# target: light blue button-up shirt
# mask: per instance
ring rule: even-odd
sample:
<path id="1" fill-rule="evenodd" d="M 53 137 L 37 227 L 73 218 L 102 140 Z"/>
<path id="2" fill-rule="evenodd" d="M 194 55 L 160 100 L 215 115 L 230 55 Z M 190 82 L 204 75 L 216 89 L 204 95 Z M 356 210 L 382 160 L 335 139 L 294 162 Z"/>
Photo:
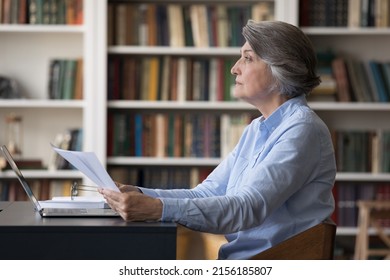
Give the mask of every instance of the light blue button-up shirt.
<path id="1" fill-rule="evenodd" d="M 266 119 L 260 117 L 254 120 L 247 126 L 234 150 L 228 155 L 202 183 L 190 190 L 161 190 L 141 188 L 144 194 L 160 198 L 163 204 L 162 221 L 173 221 L 195 230 L 220 234 L 224 234 L 228 242 L 220 248 L 219 259 L 246 259 L 320 222 L 330 216 L 334 209 L 334 200 L 332 190 L 336 173 L 335 157 L 330 133 L 326 125 L 308 106 L 304 95 L 289 100 L 282 105 Z"/>

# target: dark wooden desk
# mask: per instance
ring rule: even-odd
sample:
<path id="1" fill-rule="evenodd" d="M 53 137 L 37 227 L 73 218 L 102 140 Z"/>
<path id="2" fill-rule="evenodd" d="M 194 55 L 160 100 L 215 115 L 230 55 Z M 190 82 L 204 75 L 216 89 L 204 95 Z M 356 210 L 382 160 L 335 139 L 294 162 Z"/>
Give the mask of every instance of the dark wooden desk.
<path id="1" fill-rule="evenodd" d="M 112 260 L 135 259 L 139 260 L 152 259 L 158 260 L 163 259 L 176 259 L 176 236 L 177 226 L 173 223 L 126 223 L 120 217 L 112 218 L 43 218 L 34 211 L 30 202 L 20 202 L 6 203 L 0 203 L 0 209 L 4 209 L 0 213 L 0 259 L 9 260 L 34 259 L 57 260 L 88 260 L 105 259 Z"/>

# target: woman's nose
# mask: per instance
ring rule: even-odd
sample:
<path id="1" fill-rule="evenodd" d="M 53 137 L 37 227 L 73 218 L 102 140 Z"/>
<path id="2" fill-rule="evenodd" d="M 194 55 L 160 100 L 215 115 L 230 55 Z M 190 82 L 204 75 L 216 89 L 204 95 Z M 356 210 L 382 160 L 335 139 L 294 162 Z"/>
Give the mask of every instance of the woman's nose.
<path id="1" fill-rule="evenodd" d="M 237 66 L 238 60 L 233 66 L 231 69 L 231 71 L 230 71 L 232 75 L 238 75 L 238 68 L 237 70 L 238 67 Z"/>

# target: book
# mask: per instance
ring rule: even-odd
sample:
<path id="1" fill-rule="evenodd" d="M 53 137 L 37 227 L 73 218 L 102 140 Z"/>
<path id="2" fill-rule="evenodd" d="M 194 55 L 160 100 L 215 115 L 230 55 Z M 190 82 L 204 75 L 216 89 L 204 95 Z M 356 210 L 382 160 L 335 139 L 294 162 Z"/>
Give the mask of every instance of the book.
<path id="1" fill-rule="evenodd" d="M 83 70 L 84 72 L 83 65 L 83 59 L 77 59 L 76 62 L 76 70 L 75 77 L 74 90 L 73 99 L 78 100 L 82 100 L 83 98 L 83 76 L 84 78 Z"/>
<path id="2" fill-rule="evenodd" d="M 140 92 L 140 96 L 139 100 L 149 100 L 149 91 L 151 86 L 150 82 L 151 72 L 151 64 L 152 58 L 150 57 L 146 57 L 142 59 L 141 72 L 141 81 Z"/>
<path id="3" fill-rule="evenodd" d="M 159 69 L 160 59 L 157 57 L 151 57 L 149 61 L 149 74 L 147 74 L 148 79 L 149 77 L 148 86 L 148 91 L 146 100 L 153 101 L 157 101 L 158 95 L 158 88 L 160 87 L 159 82 Z"/>
<path id="4" fill-rule="evenodd" d="M 187 79 L 187 66 L 188 60 L 187 58 L 179 57 L 177 63 L 177 81 L 176 79 L 177 84 L 176 89 L 177 87 L 177 101 L 183 102 L 186 101 L 187 95 L 188 80 Z"/>
<path id="5" fill-rule="evenodd" d="M 49 70 L 49 78 L 48 95 L 50 99 L 60 99 L 61 95 L 59 86 L 60 80 L 60 74 L 61 68 L 60 70 L 61 65 L 59 60 L 55 59 L 50 61 Z"/>
<path id="6" fill-rule="evenodd" d="M 161 5 L 157 5 L 156 9 L 157 25 L 157 29 L 156 33 L 157 39 L 157 45 L 165 46 L 169 46 L 170 45 L 169 40 L 170 42 L 169 22 L 169 18 L 167 8 L 167 6 L 163 4 Z"/>
<path id="7" fill-rule="evenodd" d="M 27 22 L 27 7 L 28 1 L 26 0 L 19 0 L 18 5 L 18 18 L 17 23 L 20 24 L 26 24 Z M 1 23 L 1 19 L 0 21 Z"/>
<path id="8" fill-rule="evenodd" d="M 375 27 L 389 27 L 389 1 L 387 0 L 376 0 L 375 7 L 375 15 L 376 13 L 375 22 Z"/>
<path id="9" fill-rule="evenodd" d="M 85 0 L 75 0 L 74 7 L 75 12 L 74 19 L 74 24 L 78 24 L 79 25 L 83 24 L 84 20 L 83 19 L 84 15 L 83 8 L 83 1 Z"/>
<path id="10" fill-rule="evenodd" d="M 177 4 L 168 4 L 167 7 L 168 20 L 169 32 L 169 45 L 172 47 L 184 47 L 185 45 L 185 40 L 184 21 L 182 9 L 181 5 Z"/>
<path id="11" fill-rule="evenodd" d="M 380 171 L 383 172 L 390 172 L 390 131 L 388 130 L 384 130 L 386 131 L 382 131 L 382 135 L 380 145 L 381 154 Z"/>
<path id="12" fill-rule="evenodd" d="M 43 1 L 45 0 L 30 0 L 29 7 L 30 16 L 29 17 L 29 23 L 32 24 L 43 24 Z"/>
<path id="13" fill-rule="evenodd" d="M 114 34 L 115 41 L 115 45 L 126 45 L 127 43 L 127 27 L 128 29 L 127 22 L 127 9 L 128 5 L 124 3 L 121 3 L 114 6 L 115 8 L 115 18 L 114 16 L 115 22 L 115 36 Z"/>
<path id="14" fill-rule="evenodd" d="M 177 101 L 178 79 L 178 62 L 179 58 L 177 57 L 172 57 L 170 63 L 170 75 L 169 73 L 170 82 L 169 80 L 170 85 L 169 98 L 167 98 L 171 101 Z"/>
<path id="15" fill-rule="evenodd" d="M 169 100 L 169 98 L 171 86 L 170 79 L 171 81 L 171 75 L 172 75 L 170 70 L 171 66 L 171 60 L 172 60 L 171 56 L 164 56 L 162 60 L 161 73 L 160 72 L 161 84 L 159 94 L 159 100 L 161 101 L 165 101 Z"/>
<path id="16" fill-rule="evenodd" d="M 43 0 L 42 5 L 42 24 L 50 24 L 51 22 L 51 18 L 50 1 L 52 0 Z"/>
<path id="17" fill-rule="evenodd" d="M 0 24 L 3 23 L 3 4 L 4 0 L 0 0 Z"/>
<path id="18" fill-rule="evenodd" d="M 336 57 L 332 62 L 332 68 L 333 74 L 335 78 L 337 87 L 337 95 L 338 101 L 343 102 L 350 102 L 351 100 L 351 91 L 350 82 L 348 76 L 346 64 L 344 59 L 340 57 Z"/>
<path id="19" fill-rule="evenodd" d="M 359 61 L 356 60 L 351 58 L 347 58 L 346 61 L 350 83 L 352 88 L 353 96 L 354 101 L 363 102 L 367 102 L 371 101 L 371 97 L 368 91 L 370 91 L 366 82 L 367 80 L 365 76 L 366 74 Z"/>
<path id="20" fill-rule="evenodd" d="M 137 41 L 139 46 L 145 46 L 148 44 L 149 40 L 148 36 L 149 36 L 148 28 L 147 13 L 147 4 L 142 4 L 138 5 L 138 19 L 139 17 L 138 24 L 138 32 L 137 30 L 138 37 Z"/>
<path id="21" fill-rule="evenodd" d="M 269 2 L 263 2 L 253 5 L 252 10 L 251 18 L 256 21 L 261 21 L 274 20 L 274 12 L 273 3 Z"/>
<path id="22" fill-rule="evenodd" d="M 379 98 L 379 102 L 388 102 L 390 98 L 386 86 L 382 70 L 382 66 L 380 62 L 372 60 L 371 59 L 368 63 L 368 64 L 372 72 L 372 73 L 376 88 Z"/>
<path id="23" fill-rule="evenodd" d="M 381 66 L 383 78 L 386 89 L 387 96 L 387 100 L 390 100 L 390 62 L 384 62 L 380 64 L 382 65 Z"/>
<path id="24" fill-rule="evenodd" d="M 208 33 L 209 35 L 209 26 L 207 14 L 207 6 L 204 4 L 195 4 L 190 6 L 190 11 L 192 31 L 194 39 L 194 43 L 195 47 L 208 47 L 210 46 Z"/>
<path id="25" fill-rule="evenodd" d="M 158 26 L 157 19 L 157 5 L 152 3 L 148 4 L 147 3 L 146 14 L 146 22 L 147 26 L 148 38 L 147 45 L 152 46 L 156 46 L 157 44 L 157 24 Z"/>
<path id="26" fill-rule="evenodd" d="M 228 18 L 227 9 L 226 5 L 220 4 L 219 3 L 216 7 L 216 11 L 217 17 L 216 22 L 217 20 L 216 26 L 217 24 L 217 41 L 216 45 L 219 47 L 226 47 L 228 46 L 229 34 L 228 27 L 229 29 Z"/>
<path id="27" fill-rule="evenodd" d="M 6 24 L 10 24 L 11 22 L 11 0 L 3 0 L 2 7 L 2 23 Z"/>
<path id="28" fill-rule="evenodd" d="M 155 156 L 158 157 L 166 157 L 166 149 L 167 136 L 166 138 L 167 132 L 167 119 L 165 114 L 161 113 L 157 113 L 155 117 L 156 119 L 156 134 L 155 132 L 156 138 L 156 147 Z"/>
<path id="29" fill-rule="evenodd" d="M 192 30 L 191 14 L 190 10 L 190 6 L 183 6 L 182 8 L 183 18 L 184 24 L 183 22 L 184 27 L 185 45 L 190 47 L 194 46 L 194 38 Z"/>
<path id="30" fill-rule="evenodd" d="M 66 100 L 74 99 L 75 86 L 76 72 L 77 61 L 73 59 L 66 59 L 65 62 L 64 71 L 63 82 L 62 95 L 62 99 L 68 99 Z"/>

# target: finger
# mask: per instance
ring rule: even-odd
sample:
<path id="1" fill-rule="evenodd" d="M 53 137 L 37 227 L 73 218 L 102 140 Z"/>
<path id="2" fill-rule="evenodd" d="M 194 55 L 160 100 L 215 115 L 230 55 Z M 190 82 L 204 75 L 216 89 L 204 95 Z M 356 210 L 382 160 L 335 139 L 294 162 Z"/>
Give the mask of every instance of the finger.
<path id="1" fill-rule="evenodd" d="M 103 189 L 101 192 L 104 198 L 107 200 L 118 202 L 120 201 L 121 193 L 106 189 Z"/>

